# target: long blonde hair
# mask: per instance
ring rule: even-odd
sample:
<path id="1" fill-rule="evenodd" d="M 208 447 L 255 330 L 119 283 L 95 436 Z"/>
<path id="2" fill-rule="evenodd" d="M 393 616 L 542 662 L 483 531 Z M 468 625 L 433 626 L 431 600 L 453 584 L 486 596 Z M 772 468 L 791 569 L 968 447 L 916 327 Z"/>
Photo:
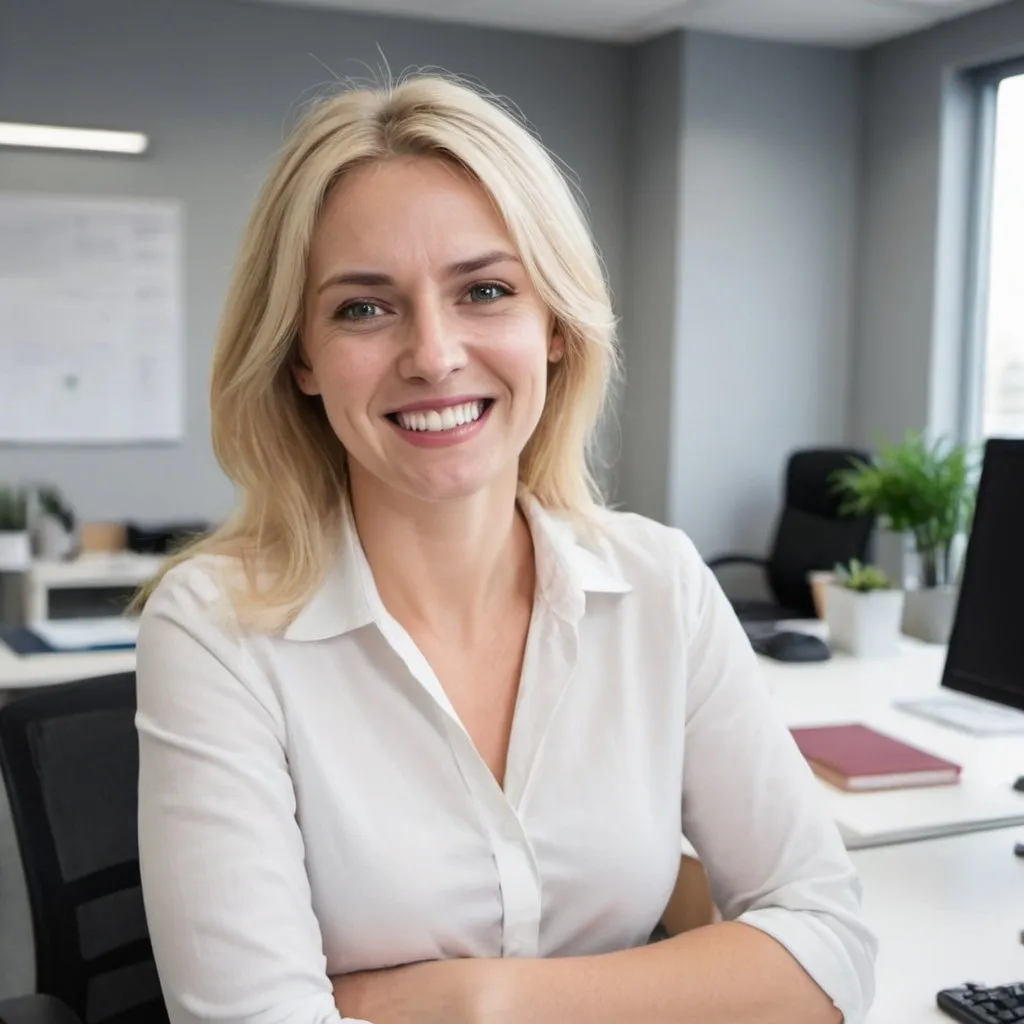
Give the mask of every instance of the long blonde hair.
<path id="1" fill-rule="evenodd" d="M 213 449 L 222 468 L 241 493 L 241 504 L 228 521 L 169 560 L 160 576 L 141 592 L 135 606 L 140 609 L 164 573 L 183 560 L 201 554 L 223 554 L 242 560 L 245 584 L 231 597 L 236 616 L 249 624 L 276 610 L 284 622 L 313 595 L 335 550 L 340 509 L 347 484 L 345 452 L 329 424 L 320 401 L 301 394 L 291 372 L 298 342 L 310 240 L 328 191 L 346 171 L 371 162 L 412 155 L 441 158 L 458 164 L 488 191 L 539 294 L 554 316 L 565 341 L 565 357 L 551 367 L 547 400 L 538 425 L 520 459 L 520 480 L 545 507 L 589 519 L 602 502 L 587 460 L 618 360 L 614 317 L 599 257 L 575 195 L 546 149 L 514 116 L 470 87 L 442 76 L 420 74 L 383 87 L 351 89 L 315 104 L 295 127 L 263 188 L 246 229 L 216 343 L 210 392 Z"/>

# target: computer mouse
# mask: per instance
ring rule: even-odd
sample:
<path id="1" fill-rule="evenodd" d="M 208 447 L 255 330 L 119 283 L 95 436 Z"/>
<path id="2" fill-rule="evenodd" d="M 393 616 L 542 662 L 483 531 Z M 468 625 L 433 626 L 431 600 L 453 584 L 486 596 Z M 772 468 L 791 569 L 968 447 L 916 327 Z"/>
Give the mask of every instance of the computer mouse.
<path id="1" fill-rule="evenodd" d="M 754 641 L 755 651 L 780 662 L 819 662 L 829 660 L 831 653 L 826 643 L 817 637 L 806 633 L 791 631 L 780 631 L 758 639 Z"/>
<path id="2" fill-rule="evenodd" d="M 1018 792 L 1024 793 L 1024 774 L 1016 779 L 1013 785 L 1013 789 Z"/>

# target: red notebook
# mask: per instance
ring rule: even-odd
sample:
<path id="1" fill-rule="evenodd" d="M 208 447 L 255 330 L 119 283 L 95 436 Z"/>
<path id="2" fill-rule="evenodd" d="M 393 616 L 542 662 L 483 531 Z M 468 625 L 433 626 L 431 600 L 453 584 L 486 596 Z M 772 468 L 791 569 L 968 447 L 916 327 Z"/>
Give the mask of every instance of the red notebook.
<path id="1" fill-rule="evenodd" d="M 833 785 L 848 791 L 865 791 L 958 783 L 961 770 L 960 766 L 859 724 L 845 724 L 829 726 L 792 729 L 792 733 L 799 748 L 817 775 Z"/>

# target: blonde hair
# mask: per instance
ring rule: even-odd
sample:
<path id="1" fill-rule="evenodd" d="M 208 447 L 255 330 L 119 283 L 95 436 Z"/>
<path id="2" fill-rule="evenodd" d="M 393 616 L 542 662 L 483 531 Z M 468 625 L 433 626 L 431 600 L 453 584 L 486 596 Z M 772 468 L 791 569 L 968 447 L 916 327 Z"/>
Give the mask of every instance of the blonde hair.
<path id="1" fill-rule="evenodd" d="M 497 103 L 465 85 L 441 76 L 420 74 L 383 87 L 351 89 L 313 105 L 292 132 L 251 213 L 230 289 L 214 354 L 210 393 L 213 449 L 222 468 L 242 494 L 239 508 L 221 527 L 174 556 L 135 602 L 140 609 L 164 573 L 181 561 L 200 554 L 223 554 L 242 560 L 245 583 L 231 599 L 235 615 L 249 624 L 275 609 L 285 621 L 313 596 L 335 549 L 341 505 L 347 484 L 346 453 L 329 425 L 321 403 L 300 393 L 291 370 L 298 342 L 310 239 L 329 190 L 348 169 L 397 156 L 439 157 L 460 166 L 489 193 L 540 296 L 554 316 L 565 343 L 564 357 L 551 367 L 547 400 L 537 427 L 520 459 L 520 481 L 546 507 L 590 520 L 602 502 L 587 461 L 617 363 L 615 323 L 600 261 L 576 197 L 550 155 L 528 130 Z"/>

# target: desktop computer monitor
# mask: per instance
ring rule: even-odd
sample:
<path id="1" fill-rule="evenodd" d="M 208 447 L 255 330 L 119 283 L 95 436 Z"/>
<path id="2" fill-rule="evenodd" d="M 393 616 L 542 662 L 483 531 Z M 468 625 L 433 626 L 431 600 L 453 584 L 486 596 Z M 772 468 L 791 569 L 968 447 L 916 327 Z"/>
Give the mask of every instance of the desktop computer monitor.
<path id="1" fill-rule="evenodd" d="M 991 440 L 986 445 L 974 519 L 963 567 L 959 598 L 942 681 L 945 688 L 1001 704 L 1024 710 L 1024 440 L 1000 440 Z"/>
<path id="2" fill-rule="evenodd" d="M 963 565 L 958 602 L 942 679 L 945 696 L 897 703 L 906 711 L 976 734 L 1024 733 L 1024 526 L 1024 440 L 993 439 L 986 444 L 973 521 Z"/>

